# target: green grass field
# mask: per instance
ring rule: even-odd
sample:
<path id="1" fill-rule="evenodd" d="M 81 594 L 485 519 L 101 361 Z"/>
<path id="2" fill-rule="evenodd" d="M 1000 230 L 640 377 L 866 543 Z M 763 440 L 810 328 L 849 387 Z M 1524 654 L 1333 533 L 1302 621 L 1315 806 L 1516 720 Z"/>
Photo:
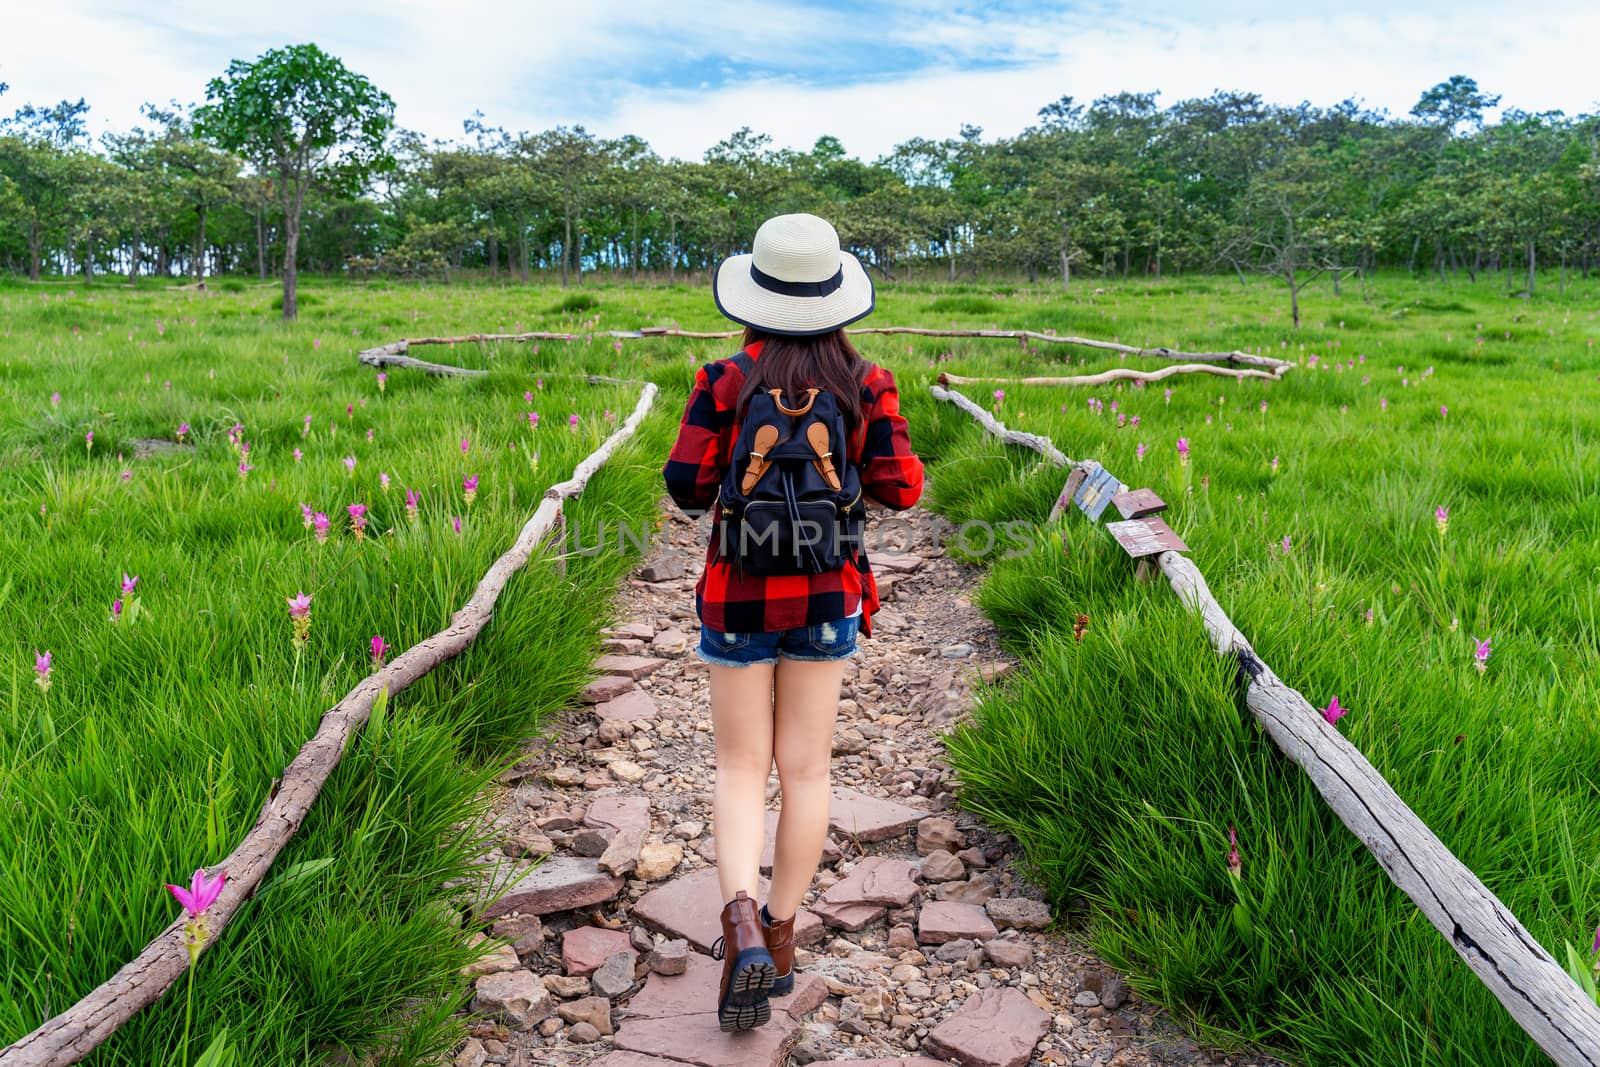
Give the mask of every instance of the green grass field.
<path id="1" fill-rule="evenodd" d="M 355 350 L 405 335 L 723 325 L 703 288 L 359 287 L 307 281 L 298 324 L 276 322 L 273 289 L 224 280 L 208 295 L 163 287 L 0 284 L 0 625 L 8 635 L 0 738 L 0 1044 L 18 1037 L 114 972 L 177 913 L 160 885 L 220 859 L 253 821 L 272 778 L 367 665 L 372 635 L 400 649 L 440 627 L 538 501 L 634 404 L 636 388 L 584 384 L 584 372 L 654 379 L 665 388 L 652 419 L 573 508 L 579 524 L 648 518 L 693 366 L 731 351 L 728 342 L 592 340 L 420 349 L 420 357 L 492 370 L 473 382 L 391 371 L 382 390 Z M 1000 417 L 1161 493 L 1219 599 L 1277 672 L 1319 705 L 1338 695 L 1345 731 L 1454 851 L 1552 948 L 1589 941 L 1600 906 L 1600 361 L 1600 282 L 1526 302 L 1483 289 L 1379 280 L 1372 301 L 1312 293 L 1298 334 L 1279 291 L 1206 278 L 1061 292 L 1010 287 L 882 290 L 875 324 L 1027 327 L 1184 348 L 1255 347 L 1302 363 L 1279 384 L 1187 377 L 1143 390 L 1006 388 Z M 1139 585 L 1109 537 L 1072 515 L 1018 559 L 993 554 L 982 598 L 1025 665 L 950 742 L 967 804 L 1016 836 L 1055 902 L 1078 907 L 1095 944 L 1148 994 L 1215 1036 L 1269 1044 L 1311 1064 L 1523 1064 L 1541 1056 L 1239 708 L 1226 670 L 1168 589 Z M 538 561 L 512 582 L 484 639 L 395 702 L 382 728 L 359 741 L 260 894 L 202 959 L 190 1057 L 223 1025 L 250 1064 L 309 1063 L 334 1050 L 384 1050 L 392 1063 L 414 1062 L 452 1041 L 464 947 L 435 904 L 476 851 L 476 792 L 582 681 L 625 556 L 573 559 L 564 577 Z M 994 341 L 866 338 L 861 349 L 897 372 L 915 443 L 932 462 L 934 504 L 955 519 L 1044 519 L 1062 476 L 994 443 L 924 388 L 936 373 L 1051 374 L 1067 354 Z M 176 994 L 128 1025 L 92 1063 L 177 1064 L 185 1011 Z M 285 597 L 313 595 L 311 639 L 297 655 Z M 1227 876 L 1227 826 L 1237 826 L 1244 878 Z M 331 518 L 326 544 L 302 523 L 302 503 Z M 34 684 L 35 650 L 54 656 L 48 693 Z M 1073 372 L 1120 362 L 1074 350 Z M 368 506 L 366 537 L 353 536 L 348 505 Z M 1492 641 L 1486 672 L 1473 669 L 1474 638 Z M 140 580 L 113 623 L 123 573 Z M 1080 645 L 1070 633 L 1079 612 L 1092 620 Z"/>

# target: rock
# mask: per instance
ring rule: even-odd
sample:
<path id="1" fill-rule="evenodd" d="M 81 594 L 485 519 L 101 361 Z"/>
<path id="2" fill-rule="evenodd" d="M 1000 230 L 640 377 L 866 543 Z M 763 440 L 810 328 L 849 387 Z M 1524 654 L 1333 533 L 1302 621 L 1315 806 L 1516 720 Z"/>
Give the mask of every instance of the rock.
<path id="1" fill-rule="evenodd" d="M 955 854 L 967 866 L 975 868 L 987 868 L 990 864 L 982 848 L 972 847 L 959 850 Z"/>
<path id="2" fill-rule="evenodd" d="M 600 869 L 616 875 L 624 875 L 633 871 L 637 864 L 644 842 L 645 835 L 643 830 L 630 828 L 616 833 L 604 853 L 597 861 Z"/>
<path id="3" fill-rule="evenodd" d="M 584 810 L 580 807 L 575 809 L 559 805 L 552 805 L 536 818 L 536 823 L 542 831 L 563 831 L 577 829 L 581 824 Z"/>
<path id="4" fill-rule="evenodd" d="M 502 840 L 501 847 L 504 854 L 512 858 L 535 858 L 546 855 L 554 850 L 554 842 L 533 824 L 523 824 L 512 829 Z"/>
<path id="5" fill-rule="evenodd" d="M 602 718 L 597 728 L 595 736 L 602 745 L 614 745 L 633 736 L 635 728 L 631 720 L 615 718 Z"/>
<path id="6" fill-rule="evenodd" d="M 835 904 L 819 899 L 812 906 L 811 910 L 829 926 L 849 932 L 859 931 L 887 914 L 887 908 L 879 905 L 863 904 Z"/>
<path id="7" fill-rule="evenodd" d="M 672 825 L 671 832 L 674 836 L 687 841 L 697 839 L 704 833 L 705 823 L 700 820 L 686 820 Z"/>
<path id="8" fill-rule="evenodd" d="M 673 873 L 683 858 L 683 846 L 677 843 L 663 843 L 653 842 L 645 844 L 639 853 L 634 872 L 635 876 L 645 881 L 659 881 Z"/>
<path id="9" fill-rule="evenodd" d="M 471 1005 L 472 1011 L 492 1016 L 514 1029 L 527 1030 L 548 1017 L 553 1010 L 553 1001 L 540 978 L 526 970 L 520 970 L 483 976 L 477 979 Z"/>
<path id="10" fill-rule="evenodd" d="M 965 845 L 965 835 L 958 829 L 953 819 L 940 816 L 922 818 L 917 824 L 916 849 L 919 854 L 925 856 L 936 850 L 954 852 Z"/>
<path id="11" fill-rule="evenodd" d="M 903 554 L 874 554 L 870 560 L 874 568 L 880 568 L 895 573 L 912 573 L 920 569 L 925 561 L 920 555 L 905 553 Z"/>
<path id="12" fill-rule="evenodd" d="M 918 942 L 925 944 L 942 944 L 959 939 L 971 939 L 986 940 L 995 936 L 998 932 L 982 907 L 970 904 L 947 901 L 933 901 L 924 904 L 918 916 Z"/>
<path id="13" fill-rule="evenodd" d="M 944 646 L 940 651 L 940 657 L 948 659 L 962 659 L 970 657 L 974 651 L 970 644 L 962 642 Z"/>
<path id="14" fill-rule="evenodd" d="M 589 683 L 582 692 L 580 699 L 584 704 L 596 704 L 613 700 L 626 692 L 636 690 L 633 680 L 625 675 L 605 675 Z"/>
<path id="15" fill-rule="evenodd" d="M 614 760 L 609 765 L 609 769 L 612 776 L 623 782 L 634 783 L 642 781 L 649 773 L 646 769 L 636 763 L 626 760 Z"/>
<path id="16" fill-rule="evenodd" d="M 657 719 L 659 715 L 659 707 L 651 696 L 636 687 L 621 694 L 614 699 L 596 704 L 593 709 L 595 715 L 602 721 L 619 721 L 632 722 Z"/>
<path id="17" fill-rule="evenodd" d="M 834 906 L 865 904 L 904 907 L 916 899 L 919 890 L 912 878 L 913 866 L 907 861 L 877 856 L 869 856 L 860 860 L 845 877 L 822 894 L 820 900 Z"/>
<path id="18" fill-rule="evenodd" d="M 608 959 L 615 954 L 624 951 L 632 953 L 633 949 L 628 935 L 619 930 L 612 930 L 595 926 L 578 926 L 562 934 L 561 949 L 563 968 L 568 976 L 587 976 L 592 974 Z"/>
<path id="19" fill-rule="evenodd" d="M 944 962 L 952 962 L 965 959 L 975 942 L 970 939 L 962 938 L 939 945 L 933 954 L 934 958 Z"/>
<path id="20" fill-rule="evenodd" d="M 949 1067 L 945 1062 L 920 1056 L 902 1058 L 882 1059 L 817 1060 L 807 1061 L 818 1067 Z M 904 1033 L 912 1028 L 916 1021 L 908 1016 L 895 1016 L 896 1020 L 903 1019 L 907 1021 L 902 1025 L 895 1025 L 891 1027 L 898 1032 Z"/>
<path id="21" fill-rule="evenodd" d="M 942 849 L 936 849 L 924 856 L 920 868 L 922 879 L 926 882 L 945 882 L 964 879 L 966 875 L 965 865 L 951 853 Z"/>
<path id="22" fill-rule="evenodd" d="M 848 727 L 836 732 L 832 744 L 832 754 L 836 756 L 858 754 L 867 750 L 868 742 L 864 735 L 855 728 Z"/>
<path id="23" fill-rule="evenodd" d="M 981 990 L 967 1000 L 929 1033 L 922 1043 L 922 1052 L 955 1060 L 967 1067 L 1023 1067 L 1029 1062 L 1034 1048 L 1049 1029 L 1051 1017 L 1014 988 L 997 986 Z"/>
<path id="24" fill-rule="evenodd" d="M 679 630 L 674 628 L 663 631 L 655 636 L 650 643 L 651 651 L 657 655 L 668 656 L 680 655 L 688 649 L 690 642 L 689 636 Z"/>
<path id="25" fill-rule="evenodd" d="M 1081 1007 L 1096 1007 L 1100 1005 L 1100 999 L 1098 994 L 1092 991 L 1086 990 L 1082 990 L 1074 996 L 1074 1005 Z"/>
<path id="26" fill-rule="evenodd" d="M 1025 941 L 996 938 L 985 942 L 984 947 L 989 959 L 997 966 L 1013 969 L 1027 967 L 1033 960 L 1033 950 Z"/>
<path id="27" fill-rule="evenodd" d="M 583 769 L 572 766 L 560 766 L 546 771 L 544 778 L 552 784 L 563 787 L 573 787 L 581 784 L 584 777 Z"/>
<path id="28" fill-rule="evenodd" d="M 1129 992 L 1125 982 L 1119 975 L 1111 974 L 1104 979 L 1103 987 L 1099 993 L 1100 1004 L 1106 1008 L 1113 1011 L 1118 1010 L 1126 1004 L 1129 998 Z"/>
<path id="29" fill-rule="evenodd" d="M 561 1019 L 570 1024 L 587 1024 L 594 1028 L 598 1035 L 609 1035 L 613 1033 L 611 1018 L 611 1003 L 605 997 L 587 996 L 581 999 L 558 1005 L 556 1010 Z"/>
<path id="30" fill-rule="evenodd" d="M 585 828 L 573 833 L 568 843 L 570 850 L 577 855 L 590 858 L 598 858 L 604 855 L 614 836 L 614 831 Z"/>
<path id="31" fill-rule="evenodd" d="M 911 950 L 916 949 L 917 945 L 914 929 L 909 925 L 905 924 L 897 924 L 889 930 L 888 947 L 892 949 Z"/>
<path id="32" fill-rule="evenodd" d="M 516 950 L 510 944 L 499 944 L 488 948 L 481 956 L 464 966 L 460 972 L 463 977 L 474 977 L 516 970 L 521 966 Z M 472 947 L 481 947 L 491 940 L 480 933 L 474 933 L 468 941 Z"/>
<path id="33" fill-rule="evenodd" d="M 1043 930 L 1048 926 L 1051 918 L 1049 908 L 1044 902 L 1022 897 L 997 898 L 988 901 L 985 906 L 990 917 L 1000 929 L 1013 928 L 1028 930 Z"/>
<path id="34" fill-rule="evenodd" d="M 613 1060 L 617 1053 L 593 1062 L 592 1067 L 681 1067 L 684 1063 L 702 1067 L 783 1067 L 788 1058 L 788 1051 L 801 1032 L 801 1024 L 783 1011 L 774 1011 L 768 1024 L 753 1030 L 735 1033 L 722 1033 L 719 1027 L 716 1014 L 714 1010 L 672 1018 L 632 1019 L 623 1025 L 614 1039 L 614 1047 L 621 1053 L 639 1053 L 633 1060 Z M 703 1003 L 714 1003 L 714 996 Z"/>
<path id="35" fill-rule="evenodd" d="M 634 925 L 630 931 L 630 943 L 637 953 L 647 954 L 654 949 L 654 938 L 648 929 L 639 925 Z"/>
<path id="36" fill-rule="evenodd" d="M 546 989 L 556 996 L 567 999 L 589 995 L 590 990 L 590 983 L 587 977 L 579 976 L 557 975 L 546 974 L 543 979 Z"/>
<path id="37" fill-rule="evenodd" d="M 651 826 L 650 805 L 648 797 L 619 795 L 614 793 L 595 797 L 586 810 L 583 821 L 586 826 L 617 831 L 632 829 L 647 832 Z"/>
<path id="38" fill-rule="evenodd" d="M 687 970 L 689 954 L 688 942 L 680 938 L 665 941 L 655 947 L 648 956 L 648 966 L 652 973 L 668 976 L 682 975 Z"/>
<path id="39" fill-rule="evenodd" d="M 964 882 L 958 881 L 938 883 L 935 888 L 935 899 L 953 901 L 978 905 L 983 905 L 995 895 L 996 889 L 994 882 L 987 877 L 975 876 Z"/>
<path id="40" fill-rule="evenodd" d="M 674 580 L 683 577 L 687 570 L 687 561 L 684 554 L 676 552 L 670 552 L 655 559 L 640 569 L 637 575 L 643 580 L 649 582 L 658 582 Z"/>
<path id="41" fill-rule="evenodd" d="M 634 977 L 635 954 L 631 946 L 625 950 L 614 953 L 590 976 L 591 988 L 601 996 L 613 1000 L 623 995 L 633 986 Z"/>
<path id="42" fill-rule="evenodd" d="M 656 631 L 654 625 L 645 621 L 631 621 L 601 631 L 606 635 L 645 641 L 651 640 Z"/>
<path id="43" fill-rule="evenodd" d="M 883 841 L 901 835 L 926 817 L 927 812 L 836 785 L 831 791 L 830 826 L 841 835 L 855 838 L 863 842 Z"/>
<path id="44" fill-rule="evenodd" d="M 568 1040 L 575 1044 L 588 1044 L 600 1039 L 601 1033 L 596 1027 L 587 1022 L 579 1022 L 571 1027 L 567 1035 Z"/>
<path id="45" fill-rule="evenodd" d="M 608 675 L 623 676 L 636 681 L 658 670 L 665 665 L 667 661 L 659 658 L 609 654 L 600 657 L 594 664 L 596 669 Z"/>
<path id="46" fill-rule="evenodd" d="M 686 939 L 698 952 L 709 953 L 713 942 L 720 936 L 721 893 L 715 868 L 707 867 L 675 877 L 644 894 L 632 907 L 631 914 L 634 919 L 670 937 Z M 823 936 L 823 923 L 809 910 L 802 908 L 797 914 L 795 936 L 796 946 L 812 944 Z M 764 878 L 758 882 L 758 897 L 763 900 L 769 884 Z"/>
<path id="47" fill-rule="evenodd" d="M 536 915 L 512 914 L 495 920 L 490 927 L 491 934 L 510 943 L 511 947 L 520 955 L 532 952 L 542 944 L 544 937 L 542 920 Z"/>
<path id="48" fill-rule="evenodd" d="M 452 1060 L 452 1067 L 483 1067 L 487 1060 L 488 1055 L 483 1043 L 475 1038 L 469 1038 Z"/>
<path id="49" fill-rule="evenodd" d="M 539 915 L 585 907 L 612 899 L 623 889 L 623 880 L 600 870 L 594 859 L 553 855 L 514 881 L 507 890 L 485 908 L 482 918 L 491 919 L 514 912 Z"/>

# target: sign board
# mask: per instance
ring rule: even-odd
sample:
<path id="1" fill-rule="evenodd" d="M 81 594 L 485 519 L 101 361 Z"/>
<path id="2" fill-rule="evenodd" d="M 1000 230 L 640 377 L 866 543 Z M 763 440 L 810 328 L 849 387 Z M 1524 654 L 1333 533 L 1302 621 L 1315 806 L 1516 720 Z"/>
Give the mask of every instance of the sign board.
<path id="1" fill-rule="evenodd" d="M 1167 551 L 1186 552 L 1190 549 L 1175 532 L 1158 515 L 1108 523 L 1106 527 L 1131 557 L 1140 558 Z"/>
<path id="2" fill-rule="evenodd" d="M 1112 498 L 1112 503 L 1125 519 L 1133 519 L 1155 514 L 1165 510 L 1168 506 L 1151 490 L 1146 488 L 1122 492 Z"/>
<path id="3" fill-rule="evenodd" d="M 1085 465 L 1087 470 L 1086 478 L 1075 494 L 1074 500 L 1080 510 L 1093 521 L 1099 521 L 1114 496 L 1122 490 L 1122 484 L 1114 475 L 1093 461 Z"/>

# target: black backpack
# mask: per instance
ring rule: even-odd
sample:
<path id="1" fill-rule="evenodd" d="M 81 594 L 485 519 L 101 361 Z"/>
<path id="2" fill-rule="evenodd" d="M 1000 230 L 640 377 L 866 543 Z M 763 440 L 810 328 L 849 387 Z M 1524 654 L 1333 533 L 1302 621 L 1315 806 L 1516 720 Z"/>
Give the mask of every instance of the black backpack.
<path id="1" fill-rule="evenodd" d="M 865 515 L 858 469 L 848 459 L 844 420 L 834 395 L 825 389 L 809 388 L 795 408 L 788 405 L 778 388 L 752 394 L 719 496 L 723 514 L 719 530 L 719 556 L 744 573 L 761 576 L 787 576 L 823 573 L 840 568 L 860 551 Z M 742 352 L 733 361 L 748 376 L 754 362 Z"/>

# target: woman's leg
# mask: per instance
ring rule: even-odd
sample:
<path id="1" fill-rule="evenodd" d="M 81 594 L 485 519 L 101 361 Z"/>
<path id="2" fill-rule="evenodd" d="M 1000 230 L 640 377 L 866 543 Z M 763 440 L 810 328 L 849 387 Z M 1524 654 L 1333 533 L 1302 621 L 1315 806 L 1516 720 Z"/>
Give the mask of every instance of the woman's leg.
<path id="1" fill-rule="evenodd" d="M 773 692 L 774 664 L 755 664 L 741 667 L 709 666 L 716 763 L 713 809 L 713 832 L 716 846 L 718 875 L 723 902 L 732 901 L 741 889 L 754 901 L 758 896 L 759 861 L 764 842 L 766 786 L 773 763 Z"/>
<path id="2" fill-rule="evenodd" d="M 767 912 L 777 921 L 793 917 L 818 868 L 828 825 L 832 742 L 845 660 L 812 661 L 781 658 L 776 669 L 775 734 L 774 749 L 782 790 L 782 801 Z M 720 835 L 717 840 L 719 862 L 722 846 Z"/>

